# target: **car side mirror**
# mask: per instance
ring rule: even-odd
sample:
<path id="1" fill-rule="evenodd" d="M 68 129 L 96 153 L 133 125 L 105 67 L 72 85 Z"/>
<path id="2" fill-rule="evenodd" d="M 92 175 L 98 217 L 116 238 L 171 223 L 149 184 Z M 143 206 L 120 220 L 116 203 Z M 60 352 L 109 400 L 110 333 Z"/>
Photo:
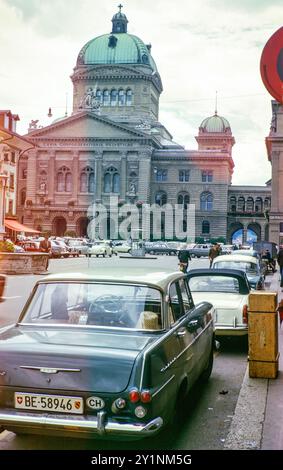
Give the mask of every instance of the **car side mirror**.
<path id="1" fill-rule="evenodd" d="M 199 320 L 197 318 L 193 318 L 188 321 L 187 327 L 190 333 L 192 333 L 198 329 L 199 325 Z"/>

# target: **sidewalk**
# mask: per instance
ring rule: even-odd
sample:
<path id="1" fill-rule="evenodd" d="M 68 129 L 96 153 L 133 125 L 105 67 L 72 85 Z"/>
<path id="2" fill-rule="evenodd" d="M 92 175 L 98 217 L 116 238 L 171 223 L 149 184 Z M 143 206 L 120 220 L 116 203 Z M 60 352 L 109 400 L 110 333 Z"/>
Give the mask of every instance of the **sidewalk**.
<path id="1" fill-rule="evenodd" d="M 226 449 L 233 449 L 238 450 L 251 449 L 274 450 L 283 450 L 283 322 L 282 326 L 279 330 L 279 349 L 280 353 L 279 362 L 279 371 L 276 379 L 257 379 L 249 378 L 249 374 L 248 365 L 242 385 L 231 426 L 224 447 Z M 277 272 L 266 279 L 271 283 L 267 290 L 274 292 L 278 292 L 278 303 L 283 297 L 279 282 L 279 273 Z"/>

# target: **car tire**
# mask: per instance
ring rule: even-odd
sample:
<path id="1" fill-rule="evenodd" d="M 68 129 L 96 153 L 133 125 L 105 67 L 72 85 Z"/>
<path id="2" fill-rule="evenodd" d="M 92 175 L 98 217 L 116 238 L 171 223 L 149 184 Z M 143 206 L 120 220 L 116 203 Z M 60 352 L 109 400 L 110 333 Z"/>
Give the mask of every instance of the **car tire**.
<path id="1" fill-rule="evenodd" d="M 211 349 L 207 366 L 206 367 L 202 372 L 200 377 L 200 381 L 203 382 L 207 382 L 209 379 L 211 375 L 213 367 L 214 357 L 213 347 L 211 347 Z"/>

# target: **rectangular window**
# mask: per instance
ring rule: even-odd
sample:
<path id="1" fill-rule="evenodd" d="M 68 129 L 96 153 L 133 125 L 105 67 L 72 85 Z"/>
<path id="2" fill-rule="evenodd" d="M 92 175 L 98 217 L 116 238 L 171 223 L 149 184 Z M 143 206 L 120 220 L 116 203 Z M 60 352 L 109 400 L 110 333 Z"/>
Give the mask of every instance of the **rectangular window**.
<path id="1" fill-rule="evenodd" d="M 203 171 L 202 172 L 202 182 L 212 182 L 213 180 L 213 171 L 211 170 L 205 170 Z"/>
<path id="2" fill-rule="evenodd" d="M 190 170 L 179 170 L 179 182 L 189 182 L 190 176 Z"/>
<path id="3" fill-rule="evenodd" d="M 167 180 L 168 174 L 168 170 L 162 169 L 158 169 L 155 174 L 155 181 L 160 182 L 166 182 Z"/>

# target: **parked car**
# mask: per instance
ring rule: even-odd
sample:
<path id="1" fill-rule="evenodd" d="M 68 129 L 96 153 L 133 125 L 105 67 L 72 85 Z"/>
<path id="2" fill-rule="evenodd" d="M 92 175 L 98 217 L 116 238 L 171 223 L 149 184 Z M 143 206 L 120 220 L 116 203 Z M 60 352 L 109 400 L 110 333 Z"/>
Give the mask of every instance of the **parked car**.
<path id="1" fill-rule="evenodd" d="M 131 251 L 131 247 L 128 243 L 124 242 L 116 242 L 112 249 L 113 254 L 118 255 L 118 253 L 130 253 Z"/>
<path id="2" fill-rule="evenodd" d="M 241 249 L 233 251 L 233 255 L 237 255 L 252 256 L 258 259 L 259 259 L 259 255 L 257 251 L 252 249 L 247 250 Z"/>
<path id="3" fill-rule="evenodd" d="M 221 255 L 217 257 L 213 260 L 212 267 L 214 269 L 238 269 L 246 272 L 247 276 L 250 286 L 254 289 L 264 289 L 264 281 L 265 277 L 262 268 L 258 259 L 252 256 L 243 255 L 239 254 L 239 255 L 234 254 L 232 255 Z"/>
<path id="4" fill-rule="evenodd" d="M 178 251 L 178 247 L 174 246 L 173 247 L 168 244 L 164 242 L 158 242 L 154 243 L 146 242 L 145 245 L 145 253 L 154 254 L 176 255 Z"/>
<path id="5" fill-rule="evenodd" d="M 202 302 L 194 306 L 185 275 L 148 268 L 117 269 L 111 268 L 92 271 L 55 274 L 38 281 L 16 324 L 3 327 L 0 331 L 0 349 L 1 365 L 0 386 L 0 427 L 15 432 L 29 434 L 38 433 L 87 437 L 94 436 L 124 438 L 136 438 L 149 437 L 164 428 L 174 416 L 177 404 L 182 406 L 185 395 L 198 379 L 207 380 L 212 371 L 214 342 L 213 308 L 210 303 Z"/>
<path id="6" fill-rule="evenodd" d="M 250 286 L 245 272 L 231 269 L 193 269 L 187 274 L 189 285 L 193 298 L 194 302 L 207 301 L 211 302 L 214 307 L 214 323 L 216 335 L 223 336 L 238 336 L 247 335 L 248 331 L 248 298 L 250 291 Z"/>
<path id="7" fill-rule="evenodd" d="M 91 257 L 91 256 L 95 256 L 97 257 L 100 255 L 104 257 L 107 256 L 111 257 L 112 255 L 112 249 L 108 241 L 95 241 L 88 249 L 86 256 Z"/>
<path id="8" fill-rule="evenodd" d="M 81 254 L 86 255 L 88 252 L 88 250 L 91 245 L 91 243 L 81 239 L 76 239 L 72 238 L 74 239 L 66 239 L 66 243 L 68 247 L 75 248 L 78 252 L 79 256 Z"/>
<path id="9" fill-rule="evenodd" d="M 23 248 L 24 251 L 29 252 L 40 252 L 39 245 L 40 242 L 39 241 L 25 240 L 26 241 L 21 241 L 17 242 L 17 245 Z"/>
<path id="10" fill-rule="evenodd" d="M 190 248 L 189 250 L 191 257 L 198 257 L 196 258 L 204 257 L 208 257 L 209 251 L 212 245 L 208 244 L 197 244 Z"/>

